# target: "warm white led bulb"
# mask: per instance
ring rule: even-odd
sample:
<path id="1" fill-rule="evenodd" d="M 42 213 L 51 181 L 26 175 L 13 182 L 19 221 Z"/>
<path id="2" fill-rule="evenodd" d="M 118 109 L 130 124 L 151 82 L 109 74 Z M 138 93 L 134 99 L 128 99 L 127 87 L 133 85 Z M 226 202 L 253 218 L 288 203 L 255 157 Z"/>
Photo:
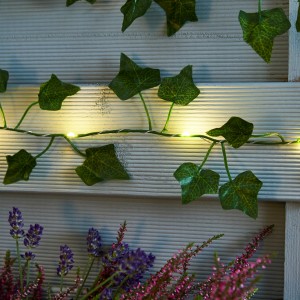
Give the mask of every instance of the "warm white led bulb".
<path id="1" fill-rule="evenodd" d="M 67 135 L 67 137 L 71 138 L 75 138 L 77 135 L 73 132 L 68 132 Z"/>
<path id="2" fill-rule="evenodd" d="M 181 135 L 183 137 L 188 137 L 192 135 L 188 132 L 188 131 L 184 131 Z"/>

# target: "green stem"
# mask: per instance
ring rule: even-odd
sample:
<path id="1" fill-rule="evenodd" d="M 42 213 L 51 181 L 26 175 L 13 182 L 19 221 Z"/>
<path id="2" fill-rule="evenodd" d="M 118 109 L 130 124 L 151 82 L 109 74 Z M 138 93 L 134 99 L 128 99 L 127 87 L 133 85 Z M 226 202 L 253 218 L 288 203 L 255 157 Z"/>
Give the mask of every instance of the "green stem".
<path id="1" fill-rule="evenodd" d="M 147 117 L 148 120 L 149 130 L 152 130 L 151 118 L 150 117 L 149 112 L 144 99 L 140 91 L 139 94 L 139 95 L 142 101 Z"/>
<path id="2" fill-rule="evenodd" d="M 60 291 L 61 293 L 63 289 L 63 285 L 64 277 L 63 272 L 61 275 L 60 286 Z"/>
<path id="3" fill-rule="evenodd" d="M 0 108 L 3 119 L 5 129 L 7 126 L 7 124 L 5 114 L 1 104 L 0 102 Z"/>
<path id="4" fill-rule="evenodd" d="M 251 137 L 256 138 L 272 137 L 274 136 L 278 137 L 281 141 L 283 143 L 285 143 L 286 142 L 283 136 L 280 134 L 276 132 L 269 132 L 271 133 L 266 133 L 258 135 L 251 135 Z"/>
<path id="5" fill-rule="evenodd" d="M 175 104 L 174 102 L 173 102 L 170 107 L 168 114 L 167 119 L 166 121 L 163 129 L 162 132 L 167 131 L 167 127 L 170 119 L 171 113 Z"/>
<path id="6" fill-rule="evenodd" d="M 80 151 L 76 145 L 66 136 L 64 136 L 65 140 L 69 143 L 74 150 L 76 152 L 81 156 L 86 157 L 86 154 Z"/>
<path id="7" fill-rule="evenodd" d="M 83 288 L 88 277 L 90 273 L 90 272 L 95 260 L 95 258 L 94 256 L 91 260 L 90 265 L 89 263 L 89 267 L 85 275 L 85 277 L 81 285 L 76 294 L 75 300 L 77 300 L 79 297 Z"/>
<path id="8" fill-rule="evenodd" d="M 262 0 L 258 0 L 258 10 L 259 18 L 259 22 L 261 22 L 262 18 Z"/>
<path id="9" fill-rule="evenodd" d="M 56 137 L 52 136 L 50 141 L 48 145 L 42 152 L 35 156 L 35 159 L 38 159 L 40 157 L 49 150 L 55 138 Z"/>
<path id="10" fill-rule="evenodd" d="M 16 238 L 16 246 L 17 256 L 19 269 L 20 283 L 20 288 L 22 294 L 23 292 L 23 273 L 21 263 L 20 251 L 19 246 L 18 238 Z"/>
<path id="11" fill-rule="evenodd" d="M 27 272 L 26 285 L 28 286 L 29 285 L 30 275 L 30 260 L 28 260 L 27 268 Z M 27 295 L 26 300 L 28 300 L 28 296 Z"/>
<path id="12" fill-rule="evenodd" d="M 25 111 L 17 125 L 16 125 L 14 129 L 16 129 L 20 126 L 24 119 L 27 114 L 31 108 L 35 105 L 39 103 L 38 101 L 36 102 L 31 103 Z"/>
<path id="13" fill-rule="evenodd" d="M 198 171 L 200 171 L 206 162 L 212 150 L 216 143 L 217 142 L 213 142 L 207 152 L 206 155 L 198 169 Z"/>
<path id="14" fill-rule="evenodd" d="M 88 299 L 89 296 L 98 290 L 108 282 L 114 278 L 118 273 L 115 273 L 109 277 L 94 288 L 91 290 L 79 300 L 84 300 Z"/>
<path id="15" fill-rule="evenodd" d="M 226 154 L 226 150 L 225 147 L 224 142 L 221 142 L 222 151 L 224 160 L 224 165 L 228 176 L 230 183 L 232 180 L 232 178 L 229 170 L 227 158 Z"/>

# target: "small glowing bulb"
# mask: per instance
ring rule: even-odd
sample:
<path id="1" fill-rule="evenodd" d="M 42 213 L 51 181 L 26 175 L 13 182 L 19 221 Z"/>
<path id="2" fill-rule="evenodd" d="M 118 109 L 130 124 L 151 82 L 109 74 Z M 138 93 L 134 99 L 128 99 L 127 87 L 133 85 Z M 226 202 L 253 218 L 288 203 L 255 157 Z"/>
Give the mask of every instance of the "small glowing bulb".
<path id="1" fill-rule="evenodd" d="M 184 131 L 181 135 L 181 136 L 186 137 L 192 136 L 191 135 L 188 131 Z"/>
<path id="2" fill-rule="evenodd" d="M 77 135 L 73 132 L 68 132 L 67 135 L 67 137 L 71 138 L 75 138 Z"/>

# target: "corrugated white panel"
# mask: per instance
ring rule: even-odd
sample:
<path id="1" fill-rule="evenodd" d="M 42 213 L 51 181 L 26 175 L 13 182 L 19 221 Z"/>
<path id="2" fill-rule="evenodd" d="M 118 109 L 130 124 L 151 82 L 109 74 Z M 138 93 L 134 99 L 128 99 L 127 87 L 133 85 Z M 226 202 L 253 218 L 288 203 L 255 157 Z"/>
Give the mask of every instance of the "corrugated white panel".
<path id="1" fill-rule="evenodd" d="M 39 160 L 37 166 L 32 173 L 29 182 L 21 182 L 6 186 L 2 185 L 0 189 L 8 191 L 38 191 L 77 192 L 89 194 L 172 196 L 180 197 L 180 187 L 172 175 L 182 162 L 200 163 L 209 147 L 209 143 L 193 138 L 173 138 L 161 137 L 149 134 L 134 134 L 124 134 L 98 135 L 92 138 L 74 139 L 74 143 L 83 151 L 87 148 L 113 143 L 117 146 L 118 155 L 131 176 L 131 180 L 122 181 L 116 180 L 100 183 L 90 187 L 84 185 L 74 171 L 83 161 L 63 139 L 57 139 L 51 149 Z M 235 85 L 212 85 L 200 86 L 201 93 L 197 99 L 187 107 L 176 106 L 170 120 L 169 133 L 181 133 L 187 130 L 191 133 L 204 133 L 208 130 L 222 125 L 232 116 L 239 116 L 255 124 L 254 134 L 274 131 L 279 132 L 289 139 L 294 139 L 300 136 L 299 114 L 300 110 L 299 97 L 300 87 L 299 83 L 254 83 Z M 139 129 L 147 129 L 147 122 L 141 101 L 137 98 L 121 102 L 109 88 L 86 86 L 76 95 L 64 101 L 62 110 L 55 112 L 42 111 L 36 106 L 30 111 L 21 128 L 42 133 L 67 133 L 71 131 L 78 133 L 126 128 Z M 300 149 L 298 144 L 276 146 L 246 145 L 239 149 L 228 149 L 229 166 L 233 176 L 248 169 L 252 170 L 264 183 L 258 198 L 285 201 L 299 201 L 298 189 L 299 183 Z M 5 155 L 12 155 L 23 148 L 35 155 L 42 151 L 49 142 L 49 138 L 38 138 L 19 133 L 7 132 L 1 130 L 0 180 L 2 181 L 6 170 Z M 31 87 L 10 87 L 8 92 L 2 95 L 3 108 L 7 113 L 8 126 L 14 127 L 26 107 L 37 98 L 38 89 Z M 170 102 L 159 100 L 156 95 L 157 89 L 153 89 L 144 93 L 153 121 L 153 128 L 160 131 L 166 119 Z M 220 146 L 216 146 L 206 166 L 221 173 L 221 184 L 227 180 Z"/>
<path id="2" fill-rule="evenodd" d="M 8 212 L 14 206 L 19 207 L 23 213 L 26 230 L 29 224 L 40 223 L 45 227 L 40 247 L 36 249 L 37 256 L 36 261 L 44 264 L 46 271 L 46 277 L 49 284 L 59 286 L 59 281 L 55 275 L 58 262 L 59 245 L 67 244 L 74 250 L 76 266 L 83 268 L 86 261 L 86 244 L 85 240 L 88 229 L 92 226 L 100 230 L 103 243 L 107 246 L 114 241 L 119 224 L 127 219 L 128 229 L 125 240 L 133 249 L 139 247 L 148 252 L 152 252 L 156 257 L 156 263 L 153 272 L 159 269 L 169 257 L 190 242 L 201 243 L 215 234 L 224 233 L 224 237 L 202 252 L 193 262 L 190 270 L 196 273 L 198 280 L 204 280 L 211 271 L 213 263 L 213 255 L 216 250 L 224 262 L 229 262 L 241 253 L 246 244 L 260 229 L 270 224 L 275 224 L 275 231 L 262 245 L 256 257 L 269 253 L 275 253 L 272 263 L 267 269 L 260 272 L 262 279 L 255 299 L 282 299 L 283 289 L 284 237 L 284 203 L 259 203 L 260 217 L 255 221 L 236 211 L 223 211 L 217 200 L 207 199 L 184 206 L 173 199 L 168 199 L 140 197 L 136 198 L 117 197 L 104 197 L 74 194 L 67 195 L 46 193 L 11 193 L 1 192 L 0 223 L 0 257 L 4 255 L 7 248 L 14 249 L 14 241 L 9 235 Z M 66 279 L 70 284 L 75 273 L 75 268 Z"/>
<path id="3" fill-rule="evenodd" d="M 207 82 L 274 81 L 287 81 L 288 63 L 288 41 L 287 34 L 276 39 L 274 46 L 274 52 L 271 64 L 266 64 L 242 39 L 242 33 L 238 20 L 239 9 L 249 12 L 257 12 L 257 1 L 250 0 L 246 1 L 231 0 L 197 1 L 197 14 L 200 22 L 187 23 L 174 37 L 166 37 L 166 20 L 164 11 L 154 2 L 146 15 L 136 20 L 124 34 L 121 32 L 122 16 L 120 8 L 125 2 L 120 0 L 100 1 L 93 5 L 81 0 L 67 9 L 64 0 L 40 1 L 16 0 L 14 1 L 0 1 L 0 25 L 2 29 L 0 35 L 0 67 L 11 72 L 11 82 L 19 84 L 36 84 L 47 80 L 50 73 L 55 73 L 63 79 L 83 83 L 98 83 L 107 84 L 114 76 L 118 70 L 120 53 L 124 52 L 140 64 L 162 69 L 163 76 L 172 74 L 188 64 L 194 65 L 195 79 L 196 83 Z M 263 5 L 264 9 L 272 8 L 277 6 L 282 7 L 288 12 L 288 0 L 264 0 Z"/>

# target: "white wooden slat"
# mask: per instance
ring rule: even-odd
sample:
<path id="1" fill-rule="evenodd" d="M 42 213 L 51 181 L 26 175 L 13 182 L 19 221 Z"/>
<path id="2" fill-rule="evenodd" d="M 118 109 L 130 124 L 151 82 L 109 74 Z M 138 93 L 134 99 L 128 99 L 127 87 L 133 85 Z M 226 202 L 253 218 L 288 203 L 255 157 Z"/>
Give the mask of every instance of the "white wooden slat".
<path id="1" fill-rule="evenodd" d="M 283 287 L 284 241 L 284 203 L 259 203 L 260 214 L 257 220 L 253 220 L 235 211 L 223 211 L 217 200 L 206 199 L 184 206 L 174 199 L 139 197 L 120 197 L 92 196 L 76 194 L 31 193 L 1 192 L 0 221 L 0 258 L 4 255 L 6 249 L 10 248 L 15 256 L 14 241 L 9 235 L 9 226 L 7 220 L 8 212 L 14 205 L 22 210 L 26 231 L 30 224 L 38 223 L 44 226 L 44 232 L 40 246 L 34 251 L 37 255 L 36 262 L 44 264 L 46 272 L 46 282 L 55 286 L 59 286 L 59 281 L 55 274 L 58 261 L 59 249 L 60 245 L 68 244 L 75 253 L 75 265 L 83 269 L 86 261 L 86 244 L 85 240 L 88 229 L 92 226 L 100 230 L 103 243 L 107 246 L 114 241 L 119 224 L 126 220 L 129 226 L 124 239 L 132 249 L 139 247 L 148 252 L 152 252 L 156 257 L 156 262 L 152 272 L 158 270 L 169 257 L 190 242 L 201 243 L 208 238 L 216 234 L 225 233 L 224 237 L 202 252 L 199 257 L 193 260 L 190 270 L 195 273 L 199 280 L 204 280 L 211 270 L 215 250 L 224 262 L 229 262 L 242 252 L 242 250 L 257 232 L 267 225 L 275 224 L 274 232 L 263 244 L 255 257 L 261 256 L 268 253 L 276 253 L 272 260 L 272 264 L 265 269 L 259 272 L 262 278 L 255 299 L 282 299 Z M 72 283 L 76 268 L 65 279 L 67 283 Z"/>
<path id="2" fill-rule="evenodd" d="M 166 20 L 164 11 L 154 2 L 146 15 L 136 20 L 125 33 L 121 33 L 122 16 L 120 8 L 125 2 L 120 0 L 98 1 L 92 6 L 85 1 L 79 1 L 69 8 L 65 7 L 65 1 L 60 0 L 44 1 L 15 0 L 0 3 L 0 25 L 3 29 L 0 34 L 0 56 L 1 68 L 9 70 L 11 74 L 11 82 L 18 84 L 36 84 L 47 80 L 51 73 L 55 73 L 63 79 L 83 83 L 96 83 L 107 84 L 114 76 L 118 70 L 120 53 L 124 52 L 140 64 L 161 69 L 164 76 L 169 75 L 189 64 L 194 65 L 195 81 L 199 84 L 203 82 L 280 81 L 287 81 L 288 51 L 288 39 L 287 34 L 275 40 L 272 64 L 267 64 L 242 40 L 242 33 L 238 20 L 239 9 L 249 12 L 257 11 L 257 1 L 197 1 L 197 14 L 200 22 L 189 22 L 173 37 L 166 37 Z M 288 1 L 284 0 L 277 1 L 265 0 L 263 4 L 265 9 L 281 6 L 288 12 Z"/>
<path id="3" fill-rule="evenodd" d="M 103 135 L 74 141 L 80 149 L 112 143 L 116 144 L 118 155 L 133 179 L 129 181 L 115 180 L 97 184 L 91 187 L 84 186 L 73 170 L 84 161 L 61 139 L 55 141 L 53 148 L 38 161 L 38 165 L 32 173 L 29 182 L 21 182 L 6 186 L 2 185 L 0 189 L 8 191 L 22 190 L 29 191 L 40 191 L 75 192 L 97 194 L 169 196 L 180 197 L 180 186 L 173 177 L 173 173 L 181 163 L 189 161 L 200 163 L 209 147 L 208 143 L 190 138 L 170 138 L 154 136 L 150 134 L 118 134 L 114 135 Z M 250 84 L 200 85 L 201 93 L 197 99 L 187 107 L 176 106 L 171 117 L 169 128 L 169 133 L 181 133 L 185 131 L 202 134 L 208 130 L 222 125 L 232 116 L 239 116 L 255 124 L 255 134 L 273 131 L 280 132 L 289 140 L 298 138 L 300 134 L 298 119 L 300 107 L 298 99 L 300 88 L 298 83 L 254 83 Z M 126 101 L 120 101 L 113 92 L 104 87 L 84 86 L 78 94 L 66 100 L 61 111 L 55 112 L 40 111 L 37 105 L 29 114 L 20 128 L 45 133 L 69 132 L 82 133 L 112 129 L 133 128 L 147 129 L 147 122 L 141 101 L 137 98 Z M 259 199 L 286 201 L 298 201 L 299 164 L 299 144 L 279 146 L 246 145 L 239 150 L 228 148 L 229 165 L 234 176 L 250 168 L 265 184 L 259 195 Z M 2 142 L 0 146 L 1 156 L 1 182 L 6 171 L 5 155 L 12 155 L 23 148 L 35 155 L 44 149 L 50 138 L 37 138 L 19 133 L 5 132 L 1 130 Z M 29 103 L 36 100 L 38 87 L 11 86 L 2 97 L 3 107 L 7 114 L 8 125 L 13 127 Z M 171 103 L 156 98 L 157 88 L 143 93 L 153 120 L 154 129 L 160 131 L 163 127 Z M 221 173 L 221 183 L 225 183 L 227 179 L 220 147 L 216 145 L 206 166 Z"/>

